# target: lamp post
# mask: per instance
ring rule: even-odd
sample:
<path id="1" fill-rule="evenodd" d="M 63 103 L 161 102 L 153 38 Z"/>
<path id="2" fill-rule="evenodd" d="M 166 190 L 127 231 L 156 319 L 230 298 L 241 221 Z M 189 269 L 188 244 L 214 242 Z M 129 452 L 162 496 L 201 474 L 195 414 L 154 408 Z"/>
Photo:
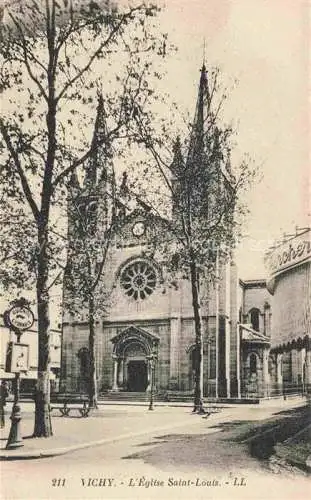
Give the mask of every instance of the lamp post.
<path id="1" fill-rule="evenodd" d="M 20 343 L 20 339 L 23 332 L 31 327 L 34 321 L 34 317 L 32 311 L 28 308 L 29 303 L 24 299 L 20 299 L 13 302 L 11 309 L 5 312 L 4 316 L 4 320 L 7 327 L 14 331 L 17 339 L 16 343 L 9 342 L 7 351 L 6 362 L 6 371 L 15 373 L 14 388 L 14 399 L 11 416 L 11 426 L 8 440 L 6 445 L 6 449 L 13 449 L 24 446 L 20 430 L 21 413 L 20 402 L 20 372 L 29 370 L 29 345 Z"/>
<path id="2" fill-rule="evenodd" d="M 146 358 L 149 360 L 151 371 L 151 378 L 150 397 L 150 401 L 148 410 L 154 410 L 153 404 L 154 400 L 154 396 L 155 376 L 155 367 L 157 359 L 156 346 L 155 342 L 153 345 L 152 353 Z"/>
<path id="3" fill-rule="evenodd" d="M 20 427 L 21 416 L 20 399 L 20 372 L 15 373 L 14 387 L 14 399 L 11 416 L 10 415 L 11 425 L 10 431 L 6 447 L 6 449 L 12 449 L 24 446 L 23 441 L 21 436 Z M 22 332 L 15 331 L 17 338 L 17 344 L 20 344 L 20 339 Z"/>

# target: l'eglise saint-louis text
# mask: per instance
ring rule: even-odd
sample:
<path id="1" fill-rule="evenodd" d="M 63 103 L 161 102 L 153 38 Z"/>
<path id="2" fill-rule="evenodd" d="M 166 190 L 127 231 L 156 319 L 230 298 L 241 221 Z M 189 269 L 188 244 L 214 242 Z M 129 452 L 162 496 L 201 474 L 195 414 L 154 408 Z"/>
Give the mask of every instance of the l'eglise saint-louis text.
<path id="1" fill-rule="evenodd" d="M 171 487 L 197 487 L 195 486 L 204 487 L 215 487 L 220 486 L 220 482 L 216 479 L 203 479 L 199 478 L 191 479 L 186 479 L 173 477 L 169 477 L 166 481 L 158 479 L 152 478 L 147 478 L 143 476 L 139 478 L 130 478 L 128 484 L 129 487 L 143 487 L 145 488 L 162 487 L 166 486 Z"/>
<path id="2" fill-rule="evenodd" d="M 220 486 L 220 482 L 216 479 L 205 479 L 207 478 L 202 479 L 197 477 L 198 478 L 192 479 L 185 479 L 179 478 L 169 477 L 167 483 L 168 486 L 175 487 L 183 487 L 187 486 L 200 487 L 215 487 Z"/>

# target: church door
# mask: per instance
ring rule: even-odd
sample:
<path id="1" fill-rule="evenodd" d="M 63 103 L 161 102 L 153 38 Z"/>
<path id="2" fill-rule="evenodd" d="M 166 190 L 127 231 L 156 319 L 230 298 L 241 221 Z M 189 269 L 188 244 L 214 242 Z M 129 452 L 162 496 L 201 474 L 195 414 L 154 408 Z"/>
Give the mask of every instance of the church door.
<path id="1" fill-rule="evenodd" d="M 132 392 L 143 392 L 146 390 L 148 381 L 147 372 L 147 365 L 145 361 L 138 360 L 140 361 L 128 361 L 128 390 Z"/>

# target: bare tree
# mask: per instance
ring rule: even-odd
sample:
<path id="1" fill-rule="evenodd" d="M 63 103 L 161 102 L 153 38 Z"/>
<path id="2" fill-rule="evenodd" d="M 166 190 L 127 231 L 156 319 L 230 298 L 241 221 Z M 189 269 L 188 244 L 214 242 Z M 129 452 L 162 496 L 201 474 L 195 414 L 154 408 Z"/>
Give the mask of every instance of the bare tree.
<path id="1" fill-rule="evenodd" d="M 6 10 L 1 27 L 0 54 L 0 72 L 3 107 L 0 123 L 4 161 L 1 174 L 3 185 L 9 190 L 12 177 L 17 188 L 18 195 L 29 208 L 32 218 L 36 242 L 35 257 L 35 278 L 38 324 L 38 380 L 34 432 L 35 437 L 50 436 L 52 432 L 49 410 L 49 341 L 50 321 L 49 310 L 51 278 L 50 273 L 55 256 L 52 246 L 52 230 L 59 206 L 66 196 L 66 183 L 69 175 L 88 161 L 97 146 L 92 141 L 90 127 L 96 103 L 96 89 L 102 79 L 102 89 L 111 121 L 108 140 L 124 138 L 131 140 L 129 131 L 137 102 L 141 108 L 152 99 L 154 92 L 148 80 L 151 74 L 155 78 L 151 63 L 151 54 L 158 54 L 160 58 L 164 38 L 155 29 L 157 8 L 143 4 L 134 5 L 118 10 L 110 1 L 101 2 L 65 0 L 27 0 Z"/>
<path id="2" fill-rule="evenodd" d="M 109 134 L 102 95 L 99 93 L 97 112 L 93 137 L 94 151 L 84 168 L 84 180 L 82 186 L 75 171 L 71 174 L 68 191 L 68 236 L 67 242 L 68 252 L 64 278 L 63 305 L 64 310 L 74 316 L 86 308 L 88 320 L 88 331 L 87 388 L 90 406 L 96 409 L 98 396 L 96 370 L 96 333 L 95 329 L 96 315 L 104 313 L 108 306 L 109 300 L 103 281 L 103 275 L 113 234 L 117 227 L 116 209 L 118 204 L 117 197 L 112 147 L 107 138 Z"/>
<path id="3" fill-rule="evenodd" d="M 194 400 L 194 412 L 203 413 L 203 351 L 201 305 L 202 296 L 206 291 L 202 285 L 207 280 L 214 285 L 219 278 L 218 266 L 228 261 L 241 233 L 241 223 L 247 211 L 241 200 L 241 194 L 253 181 L 256 172 L 250 165 L 250 160 L 244 160 L 234 168 L 231 163 L 231 154 L 233 146 L 233 128 L 222 125 L 221 112 L 226 96 L 220 92 L 219 70 L 214 69 L 208 79 L 206 68 L 203 64 L 199 86 L 198 97 L 194 120 L 190 127 L 189 136 L 182 142 L 179 137 L 174 141 L 166 124 L 162 124 L 163 133 L 159 135 L 153 131 L 143 112 L 136 115 L 142 139 L 151 158 L 145 175 L 153 178 L 153 183 L 142 189 L 142 196 L 152 209 L 166 221 L 165 234 L 157 235 L 154 244 L 157 248 L 162 247 L 163 262 L 167 267 L 172 281 L 177 276 L 188 279 L 191 284 L 192 304 L 194 321 L 195 341 L 194 357 L 195 365 Z M 150 185 L 159 186 L 154 190 L 150 189 Z M 173 149 L 173 161 L 171 154 Z"/>

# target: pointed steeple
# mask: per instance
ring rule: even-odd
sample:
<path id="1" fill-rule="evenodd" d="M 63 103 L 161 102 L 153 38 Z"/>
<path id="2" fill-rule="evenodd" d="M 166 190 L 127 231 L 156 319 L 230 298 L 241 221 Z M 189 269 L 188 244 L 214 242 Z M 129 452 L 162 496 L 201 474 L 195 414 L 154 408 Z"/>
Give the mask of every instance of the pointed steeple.
<path id="1" fill-rule="evenodd" d="M 91 145 L 92 149 L 92 154 L 89 159 L 85 168 L 85 172 L 84 187 L 90 189 L 94 188 L 96 186 L 97 178 L 97 172 L 99 164 L 100 156 L 102 156 L 104 147 L 105 147 L 104 142 L 105 138 L 107 135 L 107 129 L 106 125 L 104 103 L 103 98 L 101 93 L 98 93 L 98 102 L 95 122 L 93 136 Z"/>
<path id="2" fill-rule="evenodd" d="M 173 176 L 178 175 L 183 167 L 184 164 L 184 160 L 182 154 L 180 137 L 178 136 L 175 141 L 173 147 L 173 161 L 172 161 L 170 169 Z"/>
<path id="3" fill-rule="evenodd" d="M 73 170 L 70 177 L 69 185 L 70 189 L 78 191 L 79 189 L 80 191 L 80 186 L 76 170 Z"/>
<path id="4" fill-rule="evenodd" d="M 81 193 L 81 188 L 76 170 L 73 170 L 71 173 L 69 178 L 67 182 L 67 187 L 68 199 L 69 203 L 73 203 L 71 202 L 76 199 Z"/>
<path id="5" fill-rule="evenodd" d="M 70 175 L 70 177 L 67 182 L 68 193 L 67 202 L 68 229 L 68 236 L 69 240 L 74 240 L 76 235 L 77 227 L 77 215 L 76 217 L 77 204 L 81 194 L 81 188 L 76 170 L 73 170 Z"/>
<path id="6" fill-rule="evenodd" d="M 219 128 L 217 127 L 215 127 L 214 135 L 213 154 L 213 158 L 214 160 L 217 164 L 219 167 L 219 163 L 222 159 L 223 161 L 223 154 L 221 146 L 220 135 L 221 137 L 221 132 Z"/>
<path id="7" fill-rule="evenodd" d="M 182 204 L 182 196 L 184 183 L 185 167 L 184 159 L 182 153 L 181 146 L 181 142 L 178 136 L 173 146 L 173 160 L 170 167 L 171 175 L 172 197 L 172 215 L 175 220 L 180 222 L 180 215 Z"/>
<path id="8" fill-rule="evenodd" d="M 204 61 L 202 67 L 200 71 L 200 78 L 197 101 L 194 119 L 193 123 L 187 160 L 187 164 L 192 163 L 197 157 L 202 155 L 204 151 L 204 135 L 206 123 L 206 119 L 209 111 L 209 106 L 210 98 L 209 94 L 207 72 L 206 67 Z"/>
<path id="9" fill-rule="evenodd" d="M 230 154 L 228 154 L 226 161 L 226 166 L 225 164 L 226 171 L 230 174 L 232 173 L 231 162 Z"/>

